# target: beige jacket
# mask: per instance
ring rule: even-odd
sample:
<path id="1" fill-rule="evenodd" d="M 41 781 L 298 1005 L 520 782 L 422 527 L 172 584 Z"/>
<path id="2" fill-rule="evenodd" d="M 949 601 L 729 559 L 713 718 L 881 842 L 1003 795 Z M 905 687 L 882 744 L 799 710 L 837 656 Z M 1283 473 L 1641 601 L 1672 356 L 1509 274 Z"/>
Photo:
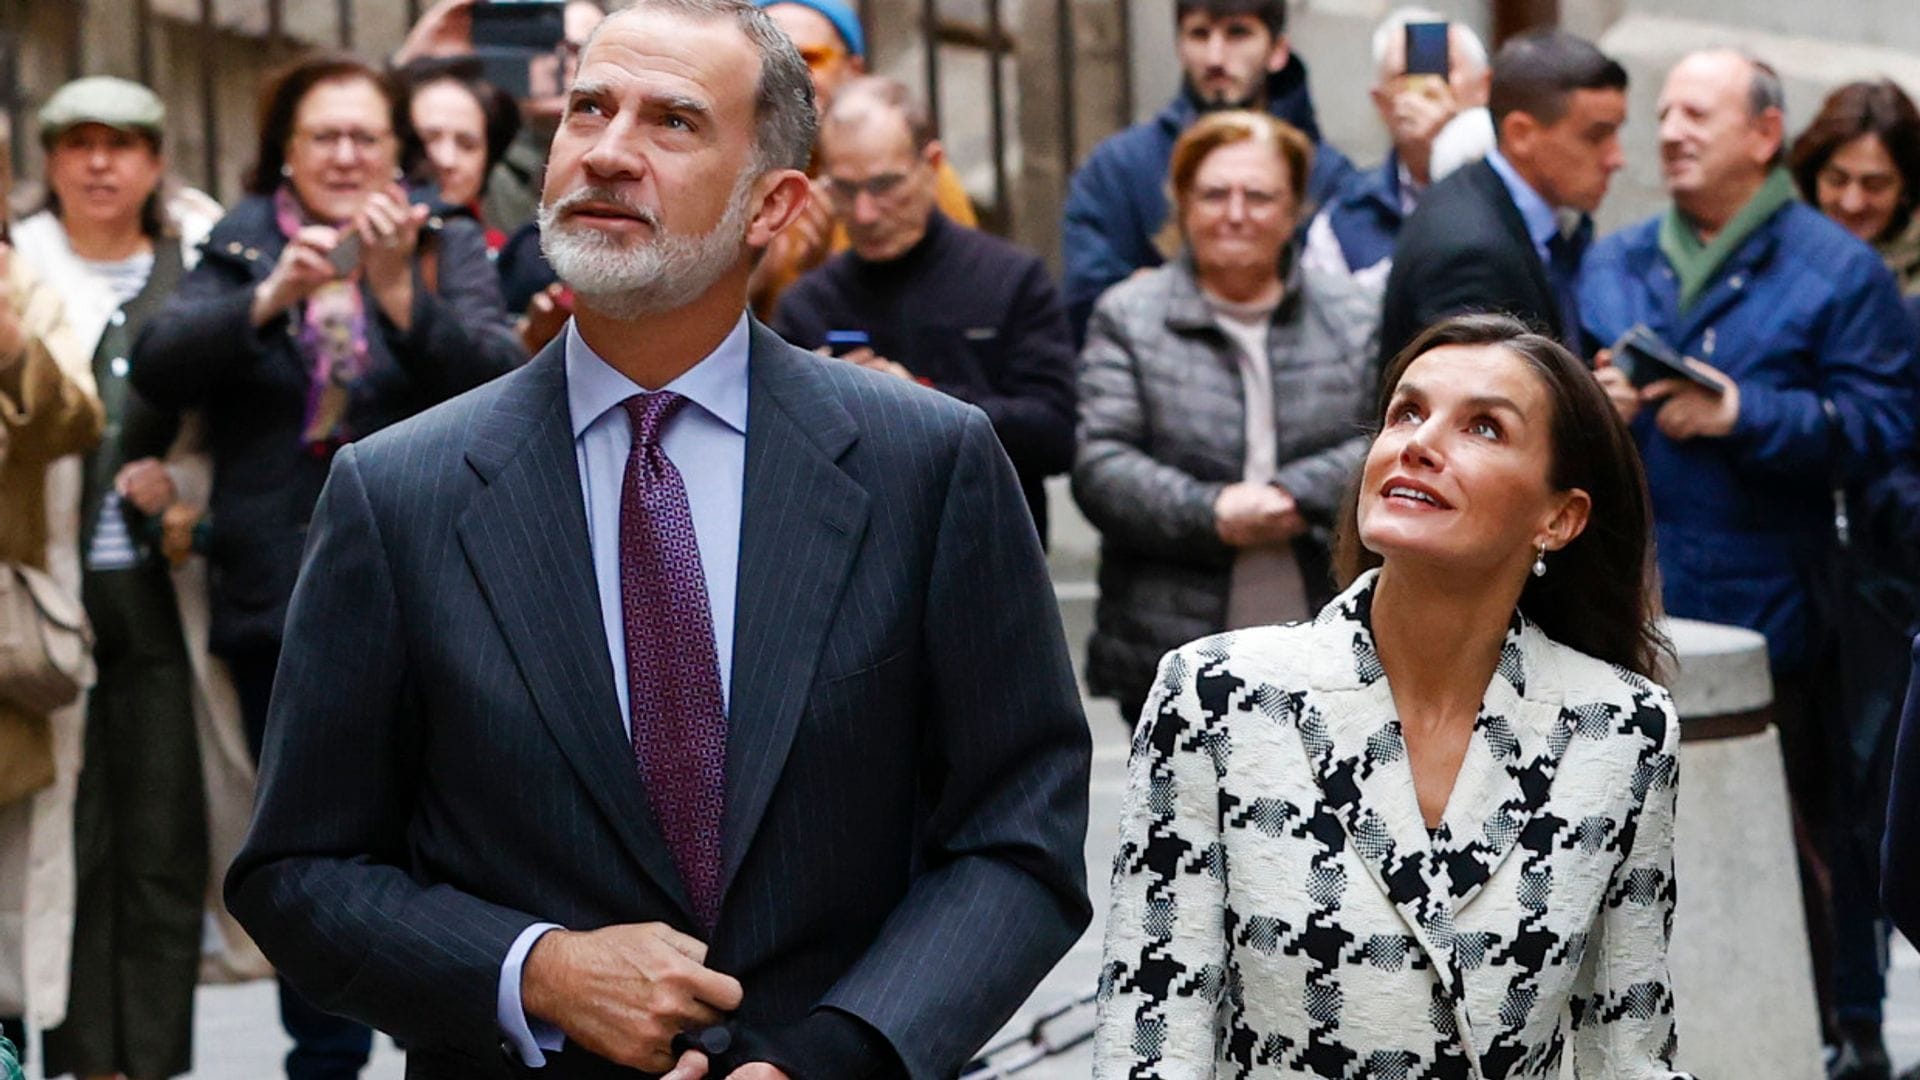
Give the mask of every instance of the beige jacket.
<path id="1" fill-rule="evenodd" d="M 205 562 L 197 557 L 174 571 L 174 585 L 195 678 L 194 710 L 200 735 L 202 772 L 206 787 L 210 852 L 208 911 L 218 929 L 218 947 L 206 955 L 202 977 L 220 980 L 265 977 L 271 968 L 220 902 L 220 880 L 243 836 L 251 814 L 254 775 L 233 690 L 222 664 L 207 652 L 208 610 Z M 64 1016 L 72 918 L 71 860 L 61 856 L 36 865 L 28 881 L 25 997 L 34 1024 L 51 1028 Z M 90 384 L 91 357 L 116 306 L 74 259 L 56 220 L 44 212 L 14 226 L 16 247 L 63 299 L 80 371 Z M 81 468 L 77 457 L 62 462 L 49 483 L 59 494 L 60 512 L 50 515 L 56 534 L 50 538 L 49 557 L 64 563 L 77 588 Z M 190 415 L 166 461 L 182 502 L 204 507 L 211 489 L 211 462 L 202 445 L 200 424 Z M 184 192 L 169 204 L 182 233 L 183 254 L 191 267 L 200 243 L 218 216 L 218 206 L 196 192 Z M 71 795 L 65 803 L 47 806 L 48 815 L 63 814 L 70 837 Z M 5 981 L 6 953 L 0 955 L 0 988 Z M 78 774 L 77 734 L 73 761 Z M 69 727 L 78 732 L 79 717 Z"/>
<path id="2" fill-rule="evenodd" d="M 96 444 L 104 424 L 86 358 L 66 321 L 58 292 L 32 271 L 26 258 L 12 257 L 5 284 L 30 339 L 22 357 L 0 358 L 0 436 L 7 444 L 0 466 L 0 558 L 45 568 L 78 596 L 78 561 L 71 554 L 79 516 L 78 455 Z M 44 1027 L 64 1013 L 72 920 L 72 807 L 79 769 L 84 708 L 77 703 L 50 716 L 56 763 L 55 783 L 31 797 L 0 807 L 0 1014 L 22 1015 L 30 1004 L 51 1004 L 53 1012 L 31 1011 L 33 1022 Z M 58 990 L 51 1003 L 40 992 L 40 987 Z"/>

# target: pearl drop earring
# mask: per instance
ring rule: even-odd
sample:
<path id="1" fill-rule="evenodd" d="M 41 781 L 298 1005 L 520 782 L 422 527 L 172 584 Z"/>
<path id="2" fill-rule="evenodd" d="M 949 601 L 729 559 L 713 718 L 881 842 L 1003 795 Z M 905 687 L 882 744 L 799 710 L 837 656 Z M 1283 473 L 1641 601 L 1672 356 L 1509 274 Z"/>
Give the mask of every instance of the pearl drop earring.
<path id="1" fill-rule="evenodd" d="M 1547 548 L 1542 544 L 1537 547 L 1536 558 L 1532 565 L 1532 572 L 1535 577 L 1544 577 L 1547 570 L 1544 558 Z"/>

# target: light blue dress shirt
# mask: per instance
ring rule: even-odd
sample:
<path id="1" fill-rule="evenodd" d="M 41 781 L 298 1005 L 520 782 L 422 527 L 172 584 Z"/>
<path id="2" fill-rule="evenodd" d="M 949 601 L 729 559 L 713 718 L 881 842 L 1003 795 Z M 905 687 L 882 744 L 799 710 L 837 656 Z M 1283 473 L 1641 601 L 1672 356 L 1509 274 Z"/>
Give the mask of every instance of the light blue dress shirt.
<path id="1" fill-rule="evenodd" d="M 700 555 L 714 631 L 723 702 L 730 703 L 730 682 L 744 484 L 748 391 L 749 321 L 744 311 L 735 327 L 711 354 L 663 388 L 689 399 L 660 432 L 661 448 L 683 478 Z M 630 419 L 620 403 L 644 390 L 595 354 L 570 321 L 564 346 L 568 402 L 598 597 L 622 723 L 631 738 L 631 713 L 619 570 L 621 494 L 632 441 Z M 520 997 L 524 959 L 540 936 L 557 925 L 542 923 L 528 927 L 514 943 L 503 964 L 497 994 L 497 1022 L 526 1065 L 535 1068 L 546 1065 L 545 1050 L 559 1050 L 564 1037 L 557 1027 L 527 1018 Z"/>
<path id="2" fill-rule="evenodd" d="M 1529 236 L 1544 267 L 1552 265 L 1548 243 L 1562 230 L 1558 212 L 1531 186 L 1521 176 L 1496 148 L 1487 154 L 1486 159 L 1506 187 L 1526 226 Z"/>

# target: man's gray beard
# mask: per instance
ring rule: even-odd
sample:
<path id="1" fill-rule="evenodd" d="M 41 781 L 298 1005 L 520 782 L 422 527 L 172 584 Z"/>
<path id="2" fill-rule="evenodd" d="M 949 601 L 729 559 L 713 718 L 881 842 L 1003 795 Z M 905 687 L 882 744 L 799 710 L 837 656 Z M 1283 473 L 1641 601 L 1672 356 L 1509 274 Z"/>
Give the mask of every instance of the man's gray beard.
<path id="1" fill-rule="evenodd" d="M 705 234 L 689 236 L 666 233 L 654 220 L 654 237 L 628 245 L 592 229 L 561 226 L 553 209 L 543 203 L 537 211 L 542 251 L 559 279 L 571 287 L 579 305 L 612 319 L 631 321 L 680 309 L 702 296 L 743 254 L 752 177 L 744 173 L 731 193 L 724 216 Z"/>

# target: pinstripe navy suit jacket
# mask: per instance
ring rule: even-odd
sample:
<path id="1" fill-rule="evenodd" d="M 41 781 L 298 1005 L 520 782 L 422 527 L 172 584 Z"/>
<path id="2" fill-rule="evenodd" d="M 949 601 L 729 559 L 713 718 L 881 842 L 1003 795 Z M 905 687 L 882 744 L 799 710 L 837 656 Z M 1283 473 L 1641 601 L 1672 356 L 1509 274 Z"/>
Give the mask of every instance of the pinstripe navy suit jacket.
<path id="1" fill-rule="evenodd" d="M 780 1024 L 826 1004 L 859 1016 L 888 1039 L 915 1080 L 952 1076 L 1019 1004 L 1089 921 L 1083 861 L 1089 742 L 1046 570 L 1020 487 L 983 414 L 942 395 L 798 351 L 755 323 L 749 357 L 749 416 L 723 831 L 724 903 L 707 962 L 743 981 L 742 1025 Z M 494 1009 L 501 964 L 514 938 L 536 920 L 579 929 L 659 920 L 699 935 L 623 734 L 600 615 L 569 421 L 562 350 L 557 342 L 526 367 L 340 452 L 318 509 L 289 624 L 264 753 L 257 818 L 226 883 L 229 905 L 287 977 L 322 1007 L 389 1031 L 410 1048 L 410 1076 L 505 1076 Z"/>

